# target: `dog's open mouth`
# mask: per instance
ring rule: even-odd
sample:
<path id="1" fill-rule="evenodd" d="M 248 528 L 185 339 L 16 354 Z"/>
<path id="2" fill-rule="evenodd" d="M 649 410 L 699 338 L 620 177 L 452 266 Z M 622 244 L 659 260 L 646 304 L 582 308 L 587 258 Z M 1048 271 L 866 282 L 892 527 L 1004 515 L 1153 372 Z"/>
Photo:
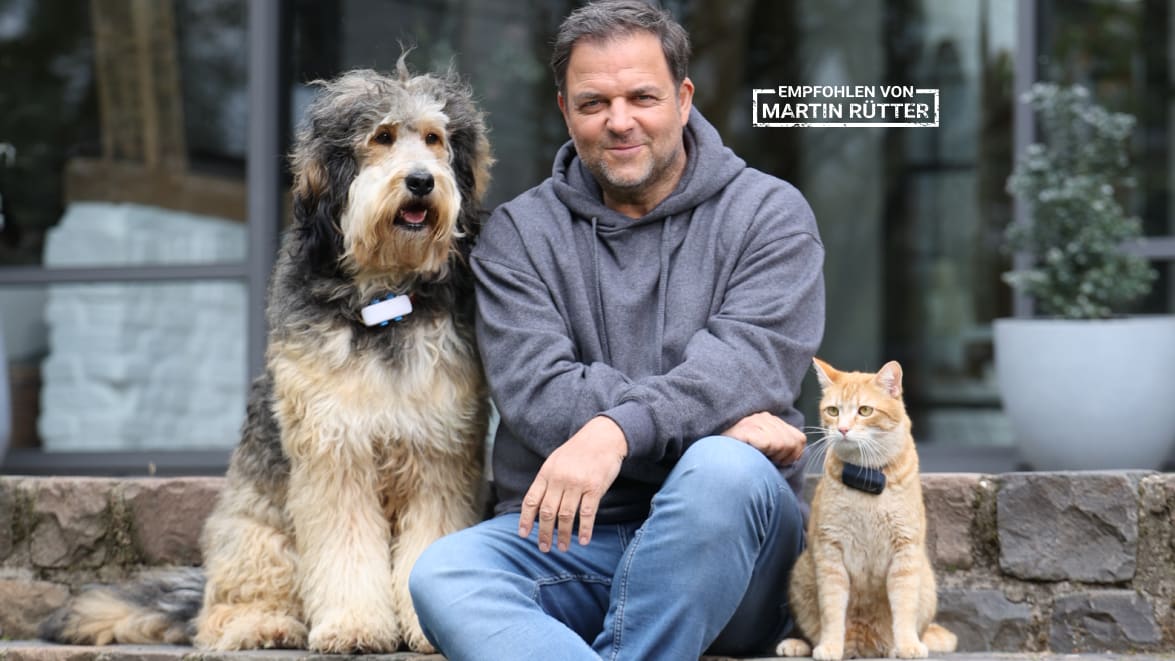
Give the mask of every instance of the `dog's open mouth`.
<path id="1" fill-rule="evenodd" d="M 421 203 L 411 203 L 401 207 L 394 222 L 396 226 L 411 231 L 419 231 L 425 229 L 429 215 L 429 207 Z"/>

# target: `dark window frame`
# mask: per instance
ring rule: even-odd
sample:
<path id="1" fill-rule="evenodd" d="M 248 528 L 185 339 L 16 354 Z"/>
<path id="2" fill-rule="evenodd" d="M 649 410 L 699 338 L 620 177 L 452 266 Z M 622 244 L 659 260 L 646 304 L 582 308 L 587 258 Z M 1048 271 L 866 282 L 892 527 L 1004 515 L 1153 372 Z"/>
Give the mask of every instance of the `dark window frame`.
<path id="1" fill-rule="evenodd" d="M 0 286 L 35 285 L 71 282 L 134 282 L 172 280 L 242 280 L 247 286 L 245 378 L 247 382 L 263 372 L 267 330 L 264 309 L 268 278 L 276 257 L 282 206 L 282 177 L 285 130 L 288 105 L 282 92 L 288 79 L 283 60 L 288 11 L 281 0 L 248 0 L 248 111 L 246 163 L 248 245 L 245 262 L 218 264 L 175 264 L 133 267 L 49 268 L 42 266 L 0 267 Z M 149 451 L 67 452 L 53 453 L 37 449 L 11 449 L 0 465 L 0 474 L 175 475 L 222 474 L 227 467 L 231 449 L 196 451 L 153 450 Z"/>

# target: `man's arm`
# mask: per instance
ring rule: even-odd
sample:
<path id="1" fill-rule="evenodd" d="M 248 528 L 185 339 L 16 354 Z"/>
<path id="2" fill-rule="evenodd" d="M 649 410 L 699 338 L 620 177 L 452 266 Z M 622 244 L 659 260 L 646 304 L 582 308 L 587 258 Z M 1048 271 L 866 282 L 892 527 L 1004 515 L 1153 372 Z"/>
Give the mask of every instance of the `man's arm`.
<path id="1" fill-rule="evenodd" d="M 778 466 L 785 466 L 793 464 L 801 458 L 806 444 L 806 436 L 802 431 L 792 426 L 776 415 L 768 412 L 760 412 L 746 416 L 724 431 L 722 435 L 737 439 L 757 449 Z"/>
<path id="2" fill-rule="evenodd" d="M 753 239 L 735 269 L 719 311 L 688 343 L 683 361 L 664 375 L 642 379 L 625 389 L 617 406 L 602 412 L 617 421 L 627 436 L 631 457 L 652 460 L 679 456 L 692 441 L 733 424 L 736 420 L 758 411 L 780 412 L 789 408 L 798 396 L 799 386 L 822 337 L 824 316 L 823 249 L 815 237 L 807 233 L 771 236 L 768 228 Z"/>
<path id="3" fill-rule="evenodd" d="M 559 548 L 567 551 L 577 513 L 579 517 L 579 544 L 589 544 L 599 503 L 618 475 L 628 450 L 623 431 L 611 420 L 597 413 L 614 405 L 632 381 L 604 363 L 580 363 L 565 320 L 547 286 L 526 265 L 527 252 L 508 215 L 501 208 L 487 225 L 471 264 L 477 277 L 479 347 L 502 418 L 519 440 L 546 459 L 523 498 L 519 534 L 527 538 L 538 520 L 540 548 L 544 553 L 552 549 L 557 526 Z"/>
<path id="4" fill-rule="evenodd" d="M 527 251 L 505 210 L 499 209 L 486 225 L 471 263 L 476 276 L 478 340 L 481 356 L 503 422 L 534 452 L 547 457 L 601 411 L 614 406 L 631 382 L 624 374 L 603 363 L 581 363 L 567 323 L 548 287 L 529 266 Z"/>
<path id="5" fill-rule="evenodd" d="M 579 543 L 586 546 L 590 541 L 600 501 L 619 473 L 622 462 L 627 452 L 627 444 L 620 428 L 610 419 L 600 416 L 590 421 L 548 457 L 522 500 L 519 535 L 528 538 L 537 515 L 539 526 L 538 544 L 541 551 L 546 552 L 550 550 L 556 524 L 558 529 L 558 548 L 563 551 L 569 550 L 571 533 L 577 513 L 579 517 Z"/>

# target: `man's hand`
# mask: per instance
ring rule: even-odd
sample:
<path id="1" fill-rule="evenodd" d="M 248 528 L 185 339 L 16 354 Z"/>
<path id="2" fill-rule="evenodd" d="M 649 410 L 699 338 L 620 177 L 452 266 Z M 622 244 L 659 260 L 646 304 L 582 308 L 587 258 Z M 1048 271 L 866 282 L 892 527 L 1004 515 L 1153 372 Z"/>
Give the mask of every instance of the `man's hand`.
<path id="1" fill-rule="evenodd" d="M 792 426 L 776 415 L 766 412 L 747 415 L 721 434 L 744 442 L 759 450 L 776 465 L 783 466 L 797 461 L 802 455 L 807 440 L 804 433 Z"/>
<path id="2" fill-rule="evenodd" d="M 547 458 L 523 499 L 519 531 L 521 537 L 529 537 L 537 514 L 539 525 L 539 548 L 544 553 L 550 551 L 553 533 L 557 523 L 559 549 L 567 552 L 577 511 L 579 515 L 579 544 L 586 545 L 590 542 L 594 521 L 601 498 L 617 477 L 628 448 L 624 433 L 614 421 L 604 416 L 597 416 L 591 420 Z"/>

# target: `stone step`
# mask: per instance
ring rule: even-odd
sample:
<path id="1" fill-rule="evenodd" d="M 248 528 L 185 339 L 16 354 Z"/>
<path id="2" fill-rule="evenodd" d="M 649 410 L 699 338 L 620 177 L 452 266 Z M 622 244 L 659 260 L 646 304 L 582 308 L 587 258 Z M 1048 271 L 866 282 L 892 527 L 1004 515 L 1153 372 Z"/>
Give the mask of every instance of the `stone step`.
<path id="1" fill-rule="evenodd" d="M 53 645 L 35 641 L 0 641 L 0 661 L 300 661 L 355 658 L 341 655 L 320 655 L 302 651 L 286 650 L 272 650 L 214 653 L 199 651 L 190 647 L 160 645 L 156 646 L 126 645 L 97 647 Z M 957 653 L 931 658 L 953 661 L 1107 661 L 1123 659 L 1130 661 L 1171 661 L 1175 654 L 1112 654 L 1092 653 L 1059 655 L 1032 653 Z M 424 655 L 407 652 L 364 656 L 364 661 L 445 661 L 442 655 Z M 738 661 L 778 661 L 783 657 L 760 657 Z M 699 661 L 734 661 L 726 657 L 706 656 Z"/>
<path id="2" fill-rule="evenodd" d="M 1175 650 L 1175 473 L 1081 472 L 1077 473 L 923 474 L 923 488 L 928 520 L 928 550 L 939 580 L 939 621 L 958 634 L 962 652 L 1158 652 Z M 0 476 L 0 636 L 10 639 L 33 638 L 37 623 L 85 583 L 121 581 L 144 569 L 199 565 L 198 534 L 224 482 L 221 478 L 120 479 L 112 478 L 37 478 Z"/>

